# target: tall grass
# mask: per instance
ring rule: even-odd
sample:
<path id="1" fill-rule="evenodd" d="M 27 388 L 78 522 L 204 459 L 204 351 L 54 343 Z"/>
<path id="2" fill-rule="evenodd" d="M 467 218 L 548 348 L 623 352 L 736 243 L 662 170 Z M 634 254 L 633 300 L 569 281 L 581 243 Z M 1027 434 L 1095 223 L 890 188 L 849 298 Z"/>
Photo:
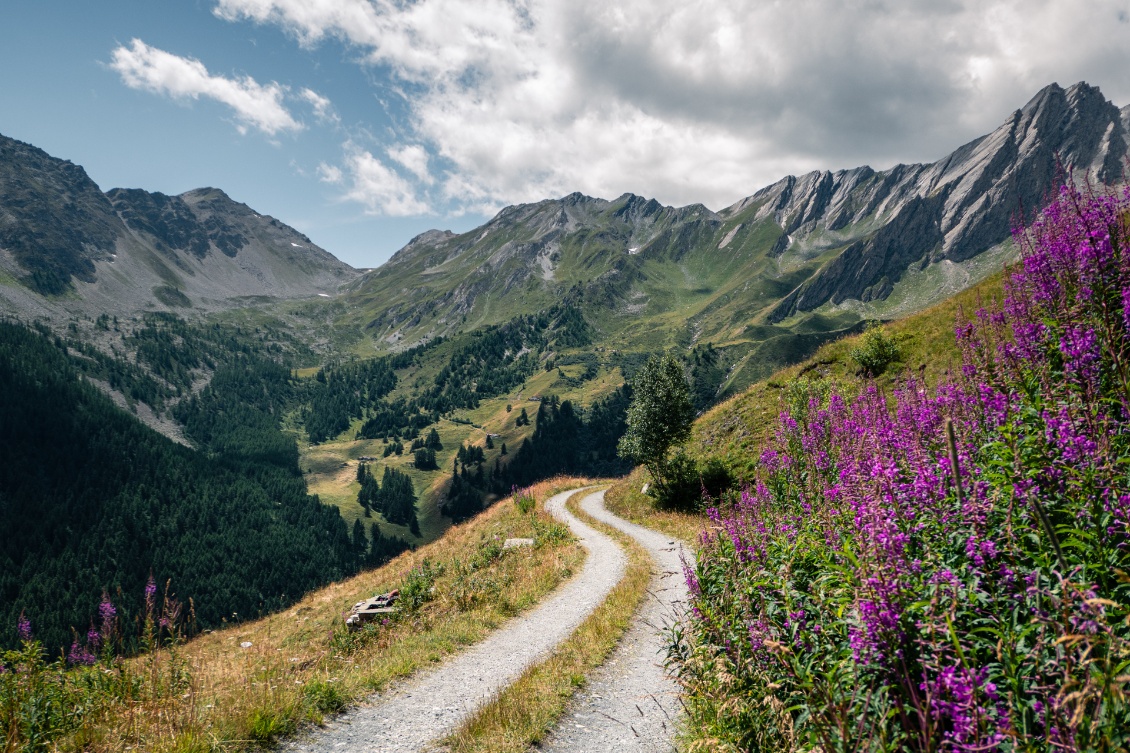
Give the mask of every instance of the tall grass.
<path id="1" fill-rule="evenodd" d="M 32 635 L 31 625 L 20 625 L 24 639 L 20 649 L 0 656 L 0 734 L 4 753 L 43 751 L 81 751 L 116 753 L 134 750 L 190 752 L 256 750 L 325 720 L 372 693 L 478 640 L 516 614 L 531 607 L 576 569 L 584 554 L 565 527 L 543 511 L 522 514 L 506 499 L 463 525 L 453 527 L 441 541 L 404 554 L 387 565 L 315 592 L 288 610 L 181 641 L 179 627 L 187 616 L 171 598 L 159 605 L 152 582 L 146 592 L 147 612 L 127 636 L 109 599 L 104 599 L 97 624 L 84 640 L 76 640 L 67 656 L 51 659 Z M 362 597 L 394 588 L 401 589 L 402 610 L 386 621 L 352 633 L 343 628 L 343 612 Z M 582 485 L 578 479 L 556 479 L 534 485 L 525 494 L 541 499 L 563 489 Z M 533 537 L 535 545 L 504 550 L 501 542 L 510 537 Z"/>
<path id="2" fill-rule="evenodd" d="M 813 388 L 806 403 L 782 413 L 775 438 L 758 459 L 756 477 L 740 496 L 710 510 L 711 525 L 696 566 L 686 573 L 692 592 L 692 618 L 672 636 L 671 659 L 684 685 L 696 749 L 860 751 L 1125 750 L 1130 743 L 1130 460 L 1130 194 L 1100 197 L 1067 186 L 1031 229 L 1016 236 L 1023 250 L 1022 264 L 1006 280 L 1004 305 L 978 311 L 956 327 L 963 358 L 962 371 L 933 389 L 906 378 L 888 394 L 871 385 L 855 395 Z"/>
<path id="3" fill-rule="evenodd" d="M 127 708 L 131 718 L 142 713 L 172 723 L 183 698 L 192 697 L 192 679 L 180 650 L 185 626 L 192 623 L 191 607 L 187 615 L 166 586 L 164 597 L 158 604 L 156 583 L 151 577 L 145 589 L 145 612 L 137 617 L 137 631 L 129 635 L 122 630 L 117 609 L 106 594 L 99 607 L 99 625 L 92 625 L 82 641 L 76 634 L 69 651 L 52 660 L 34 636 L 31 623 L 21 615 L 18 625 L 21 648 L 4 653 L 0 662 L 0 722 L 5 752 L 55 750 L 60 743 L 76 748 L 92 747 L 102 736 L 93 731 L 108 717 Z M 125 652 L 144 651 L 142 658 L 131 661 L 124 657 Z"/>

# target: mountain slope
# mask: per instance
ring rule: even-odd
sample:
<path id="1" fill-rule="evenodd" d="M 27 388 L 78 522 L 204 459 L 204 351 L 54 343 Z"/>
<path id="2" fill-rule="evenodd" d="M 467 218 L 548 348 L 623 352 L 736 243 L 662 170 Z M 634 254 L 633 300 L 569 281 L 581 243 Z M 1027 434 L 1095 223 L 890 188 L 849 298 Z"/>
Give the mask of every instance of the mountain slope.
<path id="1" fill-rule="evenodd" d="M 848 332 L 864 318 L 919 310 L 991 274 L 1009 254 L 1007 243 L 1013 219 L 1036 211 L 1065 172 L 1103 183 L 1119 182 L 1127 155 L 1127 113 L 1108 103 L 1097 88 L 1081 83 L 1066 89 L 1050 84 L 996 130 L 931 164 L 903 165 L 877 172 L 867 167 L 786 178 L 717 213 L 698 204 L 676 209 L 631 194 L 609 201 L 573 194 L 560 199 L 506 208 L 484 226 L 460 235 L 435 230 L 417 237 L 388 262 L 350 287 L 348 322 L 366 327 L 379 350 L 503 320 L 565 298 L 578 302 L 602 343 L 616 349 L 645 350 L 710 341 L 728 348 L 730 364 L 741 364 L 744 384 L 808 352 L 827 334 Z"/>
<path id="2" fill-rule="evenodd" d="M 0 297 L 5 309 L 31 316 L 63 312 L 128 314 L 141 310 L 188 309 L 212 310 L 246 304 L 246 297 L 297 298 L 332 294 L 359 273 L 312 243 L 306 236 L 233 200 L 217 189 L 198 189 L 175 197 L 136 189 L 114 189 L 104 195 L 80 166 L 53 157 L 30 145 L 0 135 Z"/>
<path id="3" fill-rule="evenodd" d="M 0 430 L 0 514 L 6 533 L 0 540 L 0 623 L 10 626 L 24 611 L 51 654 L 69 643 L 72 627 L 81 631 L 96 612 L 100 593 L 121 591 L 113 600 L 135 616 L 147 578 L 172 579 L 175 591 L 194 599 L 196 616 L 207 626 L 216 626 L 236 612 L 245 616 L 286 606 L 309 590 L 356 571 L 357 556 L 340 515 L 307 494 L 293 441 L 267 425 L 251 399 L 232 395 L 224 406 L 228 424 L 209 427 L 218 440 L 208 444 L 202 431 L 192 435 L 204 448 L 201 452 L 174 443 L 147 428 L 112 403 L 79 370 L 90 361 L 47 332 L 0 322 L 0 391 L 5 401 Z M 227 368 L 228 378 L 255 368 L 265 373 L 270 368 L 252 355 Z M 249 393 L 263 395 L 265 380 L 245 378 Z M 11 648 L 15 637 L 9 630 L 0 635 L 0 647 Z M 216 399 L 216 384 L 201 393 L 200 400 Z"/>
<path id="4" fill-rule="evenodd" d="M 1108 185 L 1120 181 L 1127 153 L 1127 134 L 1119 109 L 1104 99 L 1097 88 L 1079 83 L 1065 91 L 1056 85 L 1048 86 L 993 133 L 971 142 L 933 164 L 901 166 L 854 181 L 847 173 L 819 173 L 819 187 L 801 191 L 799 202 L 789 178 L 751 197 L 767 201 L 775 220 L 799 239 L 862 224 L 872 217 L 886 224 L 869 238 L 854 242 L 775 308 L 770 318 L 775 321 L 800 311 L 809 311 L 826 302 L 840 303 L 849 298 L 865 301 L 886 297 L 909 266 L 966 261 L 1008 238 L 1014 220 L 1027 220 L 1042 206 L 1062 175 L 1080 173 Z"/>

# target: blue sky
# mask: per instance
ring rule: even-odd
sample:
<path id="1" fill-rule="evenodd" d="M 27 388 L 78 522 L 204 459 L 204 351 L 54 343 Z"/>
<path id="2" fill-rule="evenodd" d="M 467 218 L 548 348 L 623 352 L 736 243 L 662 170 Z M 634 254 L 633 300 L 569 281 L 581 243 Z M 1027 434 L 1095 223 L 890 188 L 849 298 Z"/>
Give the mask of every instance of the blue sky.
<path id="1" fill-rule="evenodd" d="M 789 173 L 935 159 L 992 128 L 1047 83 L 1088 80 L 1120 106 L 1130 103 L 1130 0 L 959 2 L 797 0 L 793 3 L 653 0 L 240 0 L 65 2 L 9 3 L 0 26 L 0 132 L 82 165 L 103 189 L 122 186 L 174 193 L 210 185 L 307 233 L 315 242 L 357 267 L 376 266 L 418 233 L 432 227 L 469 230 L 506 204 L 559 196 L 576 190 L 610 199 L 629 190 L 676 205 L 697 202 L 718 209 Z"/>

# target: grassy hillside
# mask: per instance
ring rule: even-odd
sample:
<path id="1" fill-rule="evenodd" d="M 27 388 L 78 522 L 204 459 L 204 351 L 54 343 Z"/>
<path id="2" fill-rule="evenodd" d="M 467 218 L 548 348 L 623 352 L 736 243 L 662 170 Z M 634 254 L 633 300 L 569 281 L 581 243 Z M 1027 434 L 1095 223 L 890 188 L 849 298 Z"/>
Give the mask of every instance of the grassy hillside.
<path id="1" fill-rule="evenodd" d="M 25 672 L 0 674 L 0 729 L 10 730 L 9 744 L 18 750 L 35 734 L 58 750 L 104 753 L 132 750 L 192 752 L 257 750 L 307 725 L 317 724 L 351 704 L 479 639 L 509 618 L 528 609 L 579 567 L 585 554 L 565 527 L 540 510 L 524 514 L 508 499 L 469 522 L 449 530 L 443 540 L 402 555 L 383 566 L 313 592 L 289 608 L 265 618 L 233 624 L 129 661 L 108 661 L 63 672 L 33 659 L 29 650 L 3 658 L 8 667 L 24 666 Z M 357 601 L 395 588 L 401 589 L 401 611 L 387 623 L 349 634 L 342 625 L 343 614 Z M 539 504 L 558 490 L 581 485 L 581 479 L 556 479 L 531 489 Z M 502 550 L 502 540 L 513 537 L 533 537 L 535 546 Z M 27 716 L 24 705 L 34 698 L 42 705 L 37 715 Z M 119 629 L 130 633 L 137 628 L 123 622 Z M 154 618 L 166 614 L 158 605 Z"/>
<path id="2" fill-rule="evenodd" d="M 775 431 L 779 414 L 787 406 L 797 380 L 821 380 L 839 385 L 848 394 L 872 381 L 887 393 L 909 374 L 924 379 L 927 385 L 935 385 L 961 364 L 953 331 L 960 311 L 972 315 L 979 307 L 1001 299 L 1001 283 L 1005 273 L 997 273 L 979 284 L 925 310 L 884 325 L 885 331 L 898 340 L 903 357 L 875 379 L 864 377 L 850 352 L 860 346 L 863 334 L 853 334 L 823 345 L 809 359 L 780 370 L 709 410 L 697 419 L 685 449 L 697 459 L 719 458 L 741 479 L 751 477 L 767 438 Z M 653 500 L 640 491 L 648 480 L 644 470 L 639 468 L 608 492 L 609 506 L 619 514 L 694 541 L 706 520 L 698 515 L 654 510 Z"/>
<path id="3" fill-rule="evenodd" d="M 691 441 L 697 454 L 722 458 L 748 483 L 713 503 L 707 516 L 660 515 L 649 510 L 632 477 L 613 494 L 614 508 L 684 536 L 699 528 L 697 563 L 688 574 L 692 609 L 670 645 L 670 660 L 683 688 L 691 747 L 728 750 L 852 749 L 863 739 L 873 751 L 966 749 L 1119 750 L 1127 746 L 1130 642 L 1130 491 L 1126 474 L 1130 289 L 1125 242 L 1130 236 L 1130 200 L 1066 188 L 1022 239 L 1024 262 L 1007 277 L 1005 300 L 996 281 L 886 329 L 902 349 L 902 363 L 875 379 L 855 373 L 859 352 L 880 339 L 875 333 L 825 347 L 807 364 L 787 370 L 701 418 Z M 967 315 L 955 336 L 955 318 L 962 308 Z M 971 316 L 993 297 L 986 316 Z"/>

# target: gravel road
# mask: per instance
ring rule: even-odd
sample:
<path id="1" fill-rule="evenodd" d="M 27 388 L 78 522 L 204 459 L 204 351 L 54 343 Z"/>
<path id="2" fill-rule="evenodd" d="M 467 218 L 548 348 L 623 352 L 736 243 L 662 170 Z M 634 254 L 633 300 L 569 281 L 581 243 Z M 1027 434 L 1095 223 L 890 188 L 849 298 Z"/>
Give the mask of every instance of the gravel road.
<path id="1" fill-rule="evenodd" d="M 539 749 L 548 753 L 596 753 L 604 751 L 675 751 L 674 737 L 682 714 L 677 685 L 666 674 L 662 665 L 664 654 L 661 632 L 682 610 L 688 595 L 681 562 L 682 544 L 659 533 L 623 520 L 604 509 L 602 494 L 587 496 L 580 507 L 591 516 L 629 535 L 648 550 L 653 560 L 653 574 L 646 601 L 623 640 L 606 663 L 590 679 L 584 690 L 577 694 L 571 708 L 552 735 L 541 743 Z"/>
<path id="2" fill-rule="evenodd" d="M 281 750 L 314 753 L 349 751 L 415 752 L 428 749 L 434 742 L 455 730 L 469 715 L 515 679 L 530 665 L 539 661 L 577 628 L 624 575 L 626 556 L 612 539 L 590 528 L 565 510 L 565 501 L 578 490 L 560 493 L 546 502 L 546 509 L 567 524 L 589 552 L 581 572 L 531 612 L 514 619 L 489 637 L 439 665 L 373 696 L 367 703 L 340 716 L 325 726 L 284 744 Z M 603 491 L 585 497 L 586 509 L 602 503 Z"/>

